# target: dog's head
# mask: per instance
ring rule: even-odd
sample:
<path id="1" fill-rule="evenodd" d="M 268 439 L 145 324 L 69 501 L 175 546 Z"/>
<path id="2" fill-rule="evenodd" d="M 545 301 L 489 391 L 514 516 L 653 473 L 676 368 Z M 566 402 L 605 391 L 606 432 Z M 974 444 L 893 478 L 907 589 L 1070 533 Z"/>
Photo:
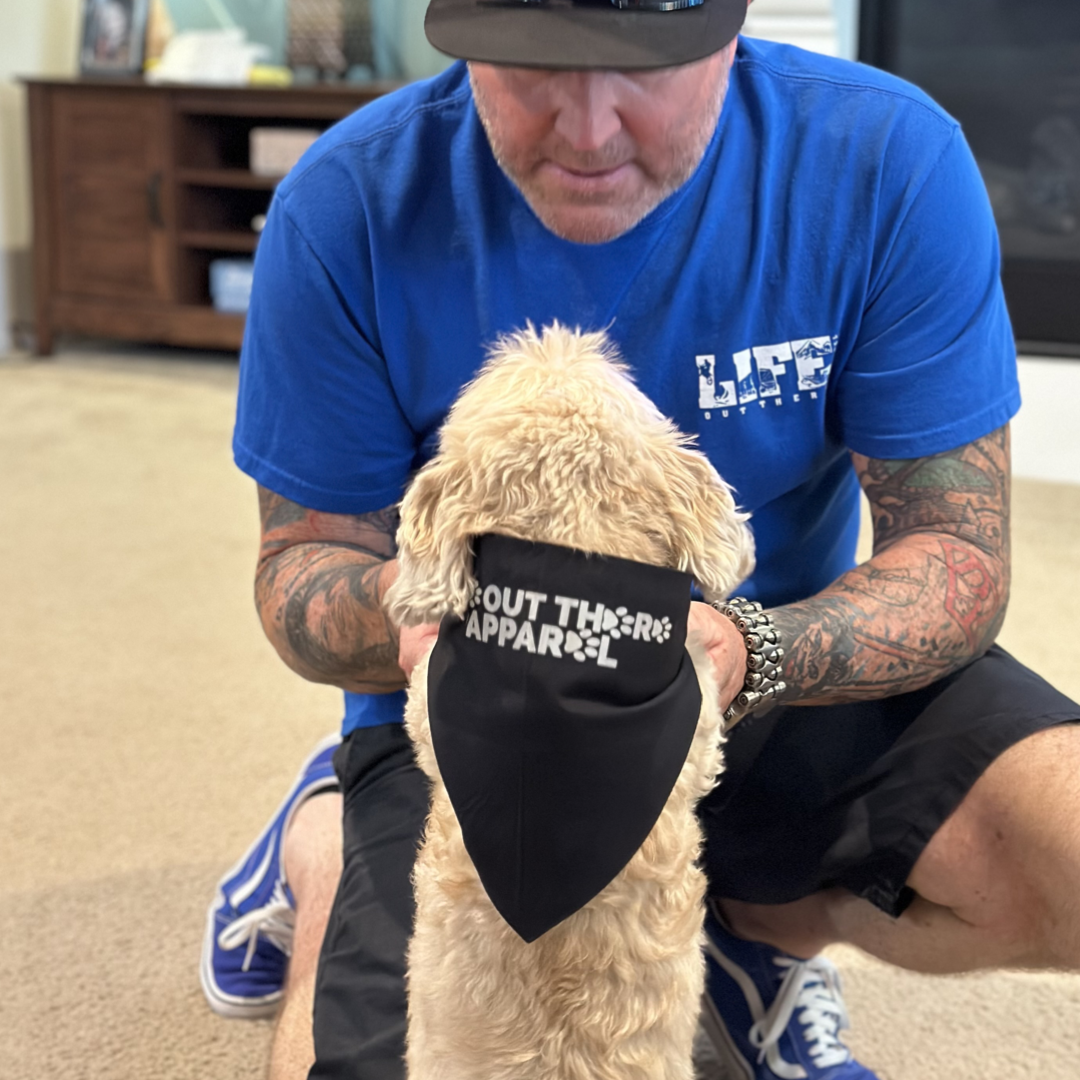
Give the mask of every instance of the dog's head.
<path id="1" fill-rule="evenodd" d="M 606 334 L 575 332 L 556 324 L 537 333 L 532 327 L 499 340 L 477 377 L 461 392 L 442 429 L 438 454 L 417 474 L 402 504 L 399 534 L 399 577 L 386 595 L 390 616 L 402 626 L 438 621 L 447 613 L 463 614 L 476 584 L 472 569 L 472 538 L 490 532 L 654 564 L 691 573 L 709 600 L 723 598 L 753 567 L 753 540 L 726 484 L 711 465 L 634 384 Z"/>

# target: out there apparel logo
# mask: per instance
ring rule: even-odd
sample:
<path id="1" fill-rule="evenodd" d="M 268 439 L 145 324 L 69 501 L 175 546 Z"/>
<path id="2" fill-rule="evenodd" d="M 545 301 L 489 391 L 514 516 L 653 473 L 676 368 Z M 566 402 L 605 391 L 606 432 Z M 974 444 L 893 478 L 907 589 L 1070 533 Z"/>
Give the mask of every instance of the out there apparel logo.
<path id="1" fill-rule="evenodd" d="M 547 593 L 490 584 L 474 591 L 466 621 L 465 636 L 488 645 L 557 658 L 571 658 L 581 663 L 591 660 L 601 667 L 616 669 L 619 661 L 610 655 L 611 643 L 624 638 L 658 644 L 669 642 L 673 624 L 668 616 L 656 617 L 646 612 L 634 612 L 625 606 L 610 608 L 601 603 L 591 604 L 584 599 L 557 595 L 549 598 Z"/>
<path id="2" fill-rule="evenodd" d="M 796 340 L 742 350 L 732 355 L 731 366 L 719 364 L 715 355 L 697 355 L 696 360 L 699 389 L 699 405 L 709 420 L 715 410 L 725 419 L 733 415 L 744 415 L 750 407 L 765 408 L 784 405 L 785 392 L 792 403 L 817 399 L 827 384 L 838 342 L 838 335 Z"/>

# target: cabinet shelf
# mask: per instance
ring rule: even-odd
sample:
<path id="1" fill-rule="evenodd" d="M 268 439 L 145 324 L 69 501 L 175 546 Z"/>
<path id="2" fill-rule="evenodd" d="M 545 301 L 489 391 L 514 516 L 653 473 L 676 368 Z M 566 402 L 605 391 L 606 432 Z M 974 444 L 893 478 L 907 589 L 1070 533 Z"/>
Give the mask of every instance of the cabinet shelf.
<path id="1" fill-rule="evenodd" d="M 177 171 L 177 178 L 180 183 L 193 186 L 262 191 L 273 191 L 280 182 L 280 178 L 260 176 L 243 169 L 200 169 L 184 168 Z"/>
<path id="2" fill-rule="evenodd" d="M 208 250 L 251 253 L 255 251 L 259 240 L 258 234 L 254 233 L 227 231 L 186 231 L 179 234 L 179 242 L 186 248 Z"/>

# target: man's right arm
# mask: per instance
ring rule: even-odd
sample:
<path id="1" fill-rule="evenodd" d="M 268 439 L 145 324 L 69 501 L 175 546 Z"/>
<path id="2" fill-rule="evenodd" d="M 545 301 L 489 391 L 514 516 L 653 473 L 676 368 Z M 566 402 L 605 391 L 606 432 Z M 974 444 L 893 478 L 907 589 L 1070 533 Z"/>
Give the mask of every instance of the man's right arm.
<path id="1" fill-rule="evenodd" d="M 395 535 L 398 521 L 396 507 L 361 515 L 330 514 L 307 509 L 260 486 L 259 499 L 262 536 L 256 579 L 256 604 L 265 632 L 284 662 L 304 678 L 358 693 L 386 693 L 404 688 L 406 680 L 397 662 L 399 644 L 396 631 L 383 611 L 383 599 L 397 572 Z"/>

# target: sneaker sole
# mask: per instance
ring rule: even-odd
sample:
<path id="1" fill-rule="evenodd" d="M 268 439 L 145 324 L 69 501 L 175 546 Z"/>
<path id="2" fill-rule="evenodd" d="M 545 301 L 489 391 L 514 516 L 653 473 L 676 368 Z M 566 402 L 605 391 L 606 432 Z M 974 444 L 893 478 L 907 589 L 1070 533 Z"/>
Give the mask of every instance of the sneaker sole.
<path id="1" fill-rule="evenodd" d="M 218 987 L 213 976 L 212 958 L 215 924 L 215 918 L 218 908 L 216 904 L 211 906 L 208 916 L 208 924 L 202 950 L 199 973 L 201 987 L 211 1011 L 224 1018 L 254 1020 L 271 1018 L 276 1015 L 284 993 L 283 989 L 259 998 L 242 998 L 227 994 Z"/>
<path id="2" fill-rule="evenodd" d="M 241 870 L 262 838 L 262 832 L 259 837 L 219 880 L 217 893 L 208 908 L 206 929 L 201 952 L 199 972 L 201 987 L 210 1009 L 219 1016 L 234 1019 L 263 1019 L 273 1017 L 277 1011 L 283 996 L 283 989 L 258 998 L 246 998 L 228 994 L 219 988 L 214 978 L 212 960 L 216 926 L 216 915 L 227 900 L 221 886 Z M 322 739 L 304 761 L 287 793 L 268 820 L 274 821 L 294 797 L 297 786 L 315 758 L 341 742 L 341 737 L 334 733 Z M 303 799 L 298 799 L 293 813 L 302 802 L 328 787 L 338 786 L 336 777 L 314 783 Z"/>
<path id="3" fill-rule="evenodd" d="M 700 1023 L 722 1063 L 731 1080 L 755 1080 L 756 1070 L 739 1051 L 707 991 L 703 996 L 700 1017 Z"/>

